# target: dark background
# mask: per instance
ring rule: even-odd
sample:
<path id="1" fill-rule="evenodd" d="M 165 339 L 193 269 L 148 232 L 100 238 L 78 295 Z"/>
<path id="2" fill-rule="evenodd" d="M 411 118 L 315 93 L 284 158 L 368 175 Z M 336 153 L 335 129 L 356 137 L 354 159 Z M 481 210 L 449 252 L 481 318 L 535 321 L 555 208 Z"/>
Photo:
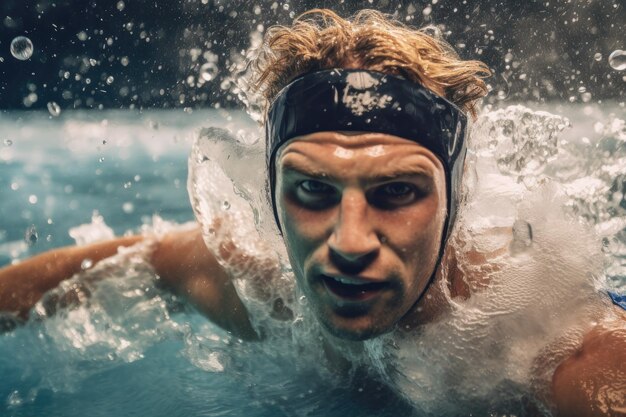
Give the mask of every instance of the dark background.
<path id="1" fill-rule="evenodd" d="M 345 16 L 361 8 L 373 8 L 396 15 L 399 19 L 415 26 L 437 24 L 463 57 L 482 59 L 498 74 L 488 81 L 493 90 L 488 101 L 547 101 L 596 102 L 609 99 L 622 101 L 626 88 L 626 71 L 616 71 L 609 66 L 608 57 L 613 50 L 626 48 L 625 30 L 626 18 L 625 0 L 460 1 L 442 0 L 402 2 L 388 0 L 324 1 L 127 0 L 0 0 L 0 109 L 41 109 L 54 100 L 62 109 L 81 108 L 189 108 L 241 106 L 229 80 L 233 63 L 240 62 L 254 35 L 275 24 L 287 24 L 300 13 L 313 7 L 330 7 Z M 11 39 L 21 35 L 29 37 L 34 45 L 34 53 L 28 61 L 17 61 L 10 52 Z M 210 79 L 203 81 L 201 67 L 208 62 L 214 62 L 217 73 Z"/>

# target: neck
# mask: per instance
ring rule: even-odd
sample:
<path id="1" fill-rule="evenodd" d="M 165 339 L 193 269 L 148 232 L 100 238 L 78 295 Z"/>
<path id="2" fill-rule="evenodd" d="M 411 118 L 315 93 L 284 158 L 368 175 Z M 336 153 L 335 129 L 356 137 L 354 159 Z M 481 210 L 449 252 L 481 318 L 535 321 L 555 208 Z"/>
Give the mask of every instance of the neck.
<path id="1" fill-rule="evenodd" d="M 442 255 L 437 267 L 429 283 L 421 297 L 403 318 L 398 323 L 398 329 L 405 331 L 410 331 L 418 327 L 437 320 L 445 313 L 450 311 L 450 307 L 449 298 L 462 297 L 466 298 L 470 294 L 465 294 L 462 274 L 457 266 L 454 251 L 449 246 L 443 255 Z"/>

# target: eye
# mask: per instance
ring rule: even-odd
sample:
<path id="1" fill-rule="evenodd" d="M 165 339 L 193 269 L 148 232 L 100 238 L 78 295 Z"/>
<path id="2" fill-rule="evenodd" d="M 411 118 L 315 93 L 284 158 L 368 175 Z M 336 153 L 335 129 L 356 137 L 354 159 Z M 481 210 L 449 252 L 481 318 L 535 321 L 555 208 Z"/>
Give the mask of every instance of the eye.
<path id="1" fill-rule="evenodd" d="M 329 207 L 339 200 L 339 195 L 337 191 L 333 186 L 317 180 L 305 180 L 298 183 L 296 187 L 294 196 L 296 201 L 305 207 L 313 209 L 321 209 Z"/>
<path id="2" fill-rule="evenodd" d="M 308 193 L 315 193 L 313 194 L 322 193 L 327 193 L 332 191 L 332 187 L 322 182 L 314 180 L 304 180 L 299 185 L 302 189 Z"/>
<path id="3" fill-rule="evenodd" d="M 392 184 L 387 184 L 383 186 L 381 191 L 387 195 L 393 197 L 401 197 L 405 196 L 413 191 L 413 187 L 411 185 L 404 183 L 390 183 Z"/>
<path id="4" fill-rule="evenodd" d="M 391 209 L 411 204 L 425 195 L 425 192 L 420 189 L 414 184 L 405 182 L 394 182 L 390 183 L 384 184 L 375 189 L 371 195 L 370 200 L 372 204 L 384 209 Z"/>

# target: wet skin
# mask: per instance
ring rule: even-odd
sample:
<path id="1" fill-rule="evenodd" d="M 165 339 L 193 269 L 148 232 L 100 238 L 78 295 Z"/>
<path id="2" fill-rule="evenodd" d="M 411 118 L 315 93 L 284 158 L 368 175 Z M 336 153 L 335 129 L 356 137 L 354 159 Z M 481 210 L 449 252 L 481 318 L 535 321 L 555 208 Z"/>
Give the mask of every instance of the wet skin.
<path id="1" fill-rule="evenodd" d="M 276 198 L 280 220 L 291 263 L 300 287 L 323 326 L 333 335 L 344 339 L 363 340 L 391 330 L 395 324 L 412 321 L 419 310 L 416 305 L 436 267 L 446 209 L 445 175 L 442 164 L 432 152 L 414 142 L 391 135 L 375 133 L 358 133 L 319 132 L 293 139 L 281 149 L 276 160 L 277 177 Z"/>

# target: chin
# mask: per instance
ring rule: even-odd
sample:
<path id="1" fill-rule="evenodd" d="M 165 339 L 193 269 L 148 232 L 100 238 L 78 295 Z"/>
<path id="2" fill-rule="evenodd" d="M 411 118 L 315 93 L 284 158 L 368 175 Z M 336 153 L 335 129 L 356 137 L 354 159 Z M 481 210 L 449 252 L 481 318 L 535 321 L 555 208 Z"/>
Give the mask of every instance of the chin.
<path id="1" fill-rule="evenodd" d="M 341 318 L 341 319 L 327 317 L 323 319 L 318 319 L 327 333 L 336 338 L 353 341 L 363 341 L 374 338 L 391 331 L 394 327 L 393 325 L 385 326 L 379 326 L 365 325 L 358 323 L 359 319 L 358 318 L 352 319 Z M 344 323 L 347 321 L 354 321 L 354 323 Z M 343 323 L 338 323 L 337 321 L 341 321 Z"/>

